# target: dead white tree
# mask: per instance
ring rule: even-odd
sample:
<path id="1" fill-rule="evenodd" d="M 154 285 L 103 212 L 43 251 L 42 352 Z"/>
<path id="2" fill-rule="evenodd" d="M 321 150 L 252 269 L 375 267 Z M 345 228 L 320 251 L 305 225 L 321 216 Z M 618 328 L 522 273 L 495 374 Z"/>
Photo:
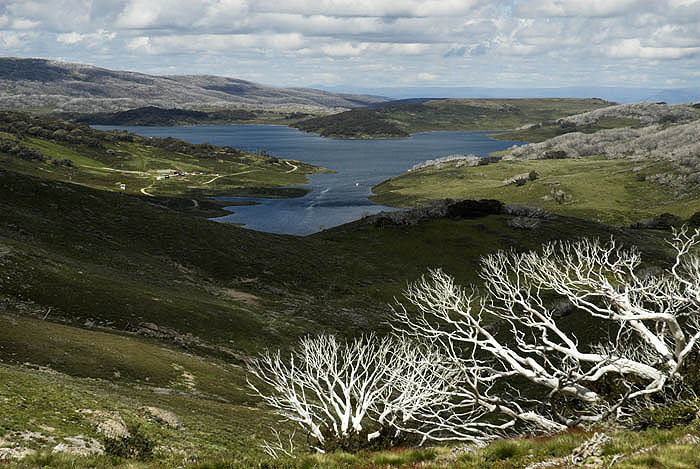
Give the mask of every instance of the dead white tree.
<path id="1" fill-rule="evenodd" d="M 406 296 L 413 307 L 411 313 L 401 305 L 395 309 L 396 328 L 413 337 L 434 341 L 468 378 L 442 410 L 424 419 L 432 430 L 425 435 L 470 439 L 474 434 L 463 434 L 463 428 L 472 428 L 474 419 L 509 419 L 514 426 L 519 422 L 539 431 L 557 431 L 569 426 L 599 421 L 612 413 L 620 418 L 634 401 L 659 392 L 681 379 L 679 372 L 700 338 L 700 230 L 682 229 L 675 232 L 669 243 L 676 253 L 674 266 L 657 275 L 641 275 L 640 270 L 641 258 L 638 250 L 623 250 L 612 240 L 606 244 L 589 240 L 546 244 L 541 251 L 521 254 L 503 252 L 483 257 L 481 275 L 485 295 L 478 297 L 474 290 L 466 290 L 455 284 L 453 278 L 436 269 L 406 290 Z M 625 390 L 613 401 L 601 395 L 595 384 L 609 377 L 621 382 Z M 563 297 L 575 307 L 576 315 L 559 320 L 551 305 L 553 299 Z M 541 405 L 557 398 L 573 399 L 577 403 L 575 412 L 561 415 L 555 405 Z M 576 322 L 595 333 L 601 342 L 579 341 L 574 331 Z"/>
<path id="2" fill-rule="evenodd" d="M 286 436 L 285 441 L 283 441 L 282 436 L 276 428 L 270 428 L 276 440 L 270 441 L 263 440 L 260 446 L 266 454 L 274 459 L 280 458 L 284 456 L 295 459 L 296 455 L 294 441 L 296 432 L 294 431 L 290 434 Z"/>
<path id="3" fill-rule="evenodd" d="M 308 434 L 315 449 L 322 450 L 328 435 L 340 438 L 372 429 L 367 435 L 368 441 L 378 437 L 382 429 L 411 430 L 415 415 L 449 398 L 448 394 L 440 391 L 458 381 L 459 368 L 445 365 L 445 357 L 432 348 L 408 342 L 400 338 L 390 337 L 378 338 L 372 335 L 345 342 L 330 335 L 304 338 L 285 361 L 279 353 L 267 353 L 249 362 L 248 371 L 258 379 L 248 381 L 249 385 L 258 396 L 279 415 L 301 426 Z"/>

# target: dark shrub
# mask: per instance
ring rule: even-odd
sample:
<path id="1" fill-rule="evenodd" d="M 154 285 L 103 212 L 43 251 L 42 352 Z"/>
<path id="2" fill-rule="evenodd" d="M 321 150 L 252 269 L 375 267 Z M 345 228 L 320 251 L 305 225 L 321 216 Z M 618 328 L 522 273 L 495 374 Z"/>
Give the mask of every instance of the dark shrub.
<path id="1" fill-rule="evenodd" d="M 142 460 L 151 459 L 153 456 L 154 443 L 144 433 L 139 425 L 130 425 L 129 430 L 130 436 L 121 438 L 104 438 L 105 453 L 109 455 L 130 459 L 140 459 Z"/>
<path id="2" fill-rule="evenodd" d="M 504 205 L 501 201 L 488 199 L 474 200 L 467 199 L 457 202 L 448 206 L 446 216 L 453 219 L 468 219 L 479 218 L 490 215 L 502 213 Z"/>
<path id="3" fill-rule="evenodd" d="M 567 154 L 565 151 L 561 150 L 549 150 L 544 153 L 544 159 L 563 159 L 567 158 Z"/>
<path id="4" fill-rule="evenodd" d="M 695 420 L 700 409 L 700 402 L 696 399 L 692 400 L 685 400 L 664 404 L 657 405 L 650 408 L 641 410 L 634 418 L 633 425 L 635 429 L 642 430 L 650 428 L 655 428 L 670 429 L 680 425 L 686 425 Z"/>
<path id="5" fill-rule="evenodd" d="M 700 227 L 700 211 L 698 211 L 690 217 L 689 222 L 689 223 L 691 226 Z"/>
<path id="6" fill-rule="evenodd" d="M 368 441 L 368 435 L 378 429 L 364 429 L 359 432 L 351 432 L 346 436 L 342 437 L 338 437 L 329 431 L 324 431 L 324 435 L 325 441 L 323 447 L 324 451 L 328 452 L 341 451 L 352 453 L 356 453 L 363 450 L 370 451 L 381 451 L 391 449 L 396 447 L 415 446 L 421 441 L 417 435 L 409 433 L 397 433 L 396 429 L 385 427 L 379 429 L 379 436 Z"/>

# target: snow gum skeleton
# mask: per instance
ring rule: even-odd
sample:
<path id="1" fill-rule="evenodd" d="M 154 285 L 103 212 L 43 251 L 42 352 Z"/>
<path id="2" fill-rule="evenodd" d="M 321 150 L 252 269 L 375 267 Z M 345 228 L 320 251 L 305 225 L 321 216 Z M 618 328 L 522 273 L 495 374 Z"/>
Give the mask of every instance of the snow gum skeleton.
<path id="1" fill-rule="evenodd" d="M 482 258 L 483 295 L 478 295 L 455 284 L 452 278 L 439 270 L 434 270 L 406 290 L 410 312 L 401 304 L 394 311 L 396 328 L 412 337 L 434 342 L 469 379 L 450 391 L 453 397 L 440 412 L 435 412 L 425 435 L 479 441 L 486 437 L 463 430 L 473 428 L 475 415 L 480 412 L 504 426 L 518 423 L 536 431 L 557 431 L 569 426 L 596 422 L 612 414 L 621 419 L 641 398 L 663 391 L 681 379 L 679 372 L 700 339 L 700 230 L 683 229 L 674 232 L 669 244 L 675 250 L 675 263 L 659 275 L 640 275 L 641 256 L 636 250 L 624 250 L 613 241 L 606 243 L 590 240 L 546 244 L 539 252 L 500 252 Z M 565 322 L 582 320 L 602 326 L 604 340 L 594 344 L 580 342 Z M 552 407 L 541 404 L 557 395 L 578 401 L 575 415 L 561 416 Z M 595 384 L 609 376 L 622 381 L 625 391 L 612 400 L 601 395 Z M 565 299 L 575 307 L 577 317 L 558 319 L 550 303 L 557 297 Z M 508 384 L 513 382 L 528 383 L 531 400 Z"/>

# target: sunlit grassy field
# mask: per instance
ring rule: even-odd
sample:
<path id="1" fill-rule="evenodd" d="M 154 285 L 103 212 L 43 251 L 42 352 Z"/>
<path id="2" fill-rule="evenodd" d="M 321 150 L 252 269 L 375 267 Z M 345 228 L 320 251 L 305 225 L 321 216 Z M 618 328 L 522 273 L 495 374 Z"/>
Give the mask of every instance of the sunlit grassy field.
<path id="1" fill-rule="evenodd" d="M 679 196 L 665 186 L 647 180 L 649 176 L 670 171 L 669 163 L 658 161 L 646 161 L 642 163 L 624 159 L 608 159 L 601 156 L 578 159 L 514 161 L 504 161 L 483 166 L 459 167 L 457 163 L 452 162 L 407 173 L 384 182 L 373 188 L 375 202 L 395 206 L 413 206 L 423 204 L 431 200 L 446 198 L 487 198 L 500 200 L 504 202 L 543 208 L 554 213 L 588 219 L 619 226 L 629 224 L 667 212 L 686 219 L 700 209 L 700 192 L 691 190 Z M 503 184 L 507 179 L 533 171 L 537 173 L 537 179 L 520 186 Z M 555 191 L 562 191 L 564 195 L 560 203 L 553 195 Z"/>

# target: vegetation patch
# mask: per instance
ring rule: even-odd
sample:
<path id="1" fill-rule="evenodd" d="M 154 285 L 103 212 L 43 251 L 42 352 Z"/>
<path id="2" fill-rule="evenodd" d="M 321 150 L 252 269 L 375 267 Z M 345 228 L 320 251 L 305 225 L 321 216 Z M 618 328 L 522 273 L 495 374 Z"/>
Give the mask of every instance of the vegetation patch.
<path id="1" fill-rule="evenodd" d="M 455 130 L 467 131 L 488 130 L 511 130 L 523 126 L 609 106 L 613 103 L 598 99 L 541 98 L 537 99 L 457 99 L 423 100 L 419 102 L 401 102 L 374 106 L 369 109 L 356 109 L 328 116 L 304 120 L 293 125 L 301 130 L 318 133 L 323 136 L 342 138 L 369 138 L 404 137 L 417 132 Z"/>
<path id="2" fill-rule="evenodd" d="M 626 159 L 609 159 L 602 156 L 572 159 L 514 160 L 473 167 L 449 163 L 409 172 L 386 181 L 374 187 L 372 200 L 380 204 L 405 207 L 422 205 L 432 200 L 444 198 L 496 199 L 508 203 L 541 208 L 553 213 L 584 218 L 616 225 L 626 225 L 644 220 L 666 212 L 688 219 L 699 209 L 700 187 L 688 187 L 680 199 L 673 188 L 654 182 L 657 178 L 673 172 L 675 167 L 672 162 L 649 160 L 642 163 Z M 516 175 L 537 173 L 537 178 L 521 185 L 504 183 Z"/>

